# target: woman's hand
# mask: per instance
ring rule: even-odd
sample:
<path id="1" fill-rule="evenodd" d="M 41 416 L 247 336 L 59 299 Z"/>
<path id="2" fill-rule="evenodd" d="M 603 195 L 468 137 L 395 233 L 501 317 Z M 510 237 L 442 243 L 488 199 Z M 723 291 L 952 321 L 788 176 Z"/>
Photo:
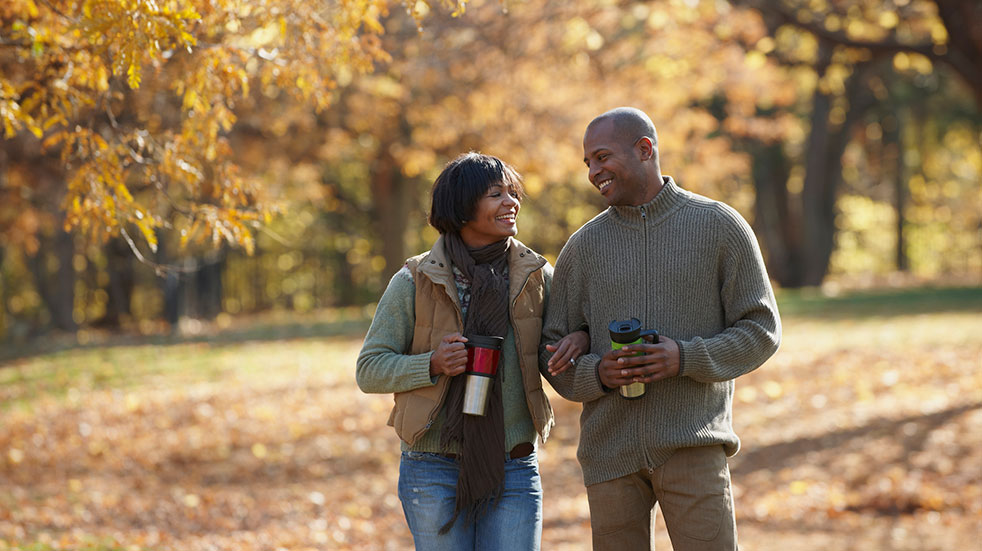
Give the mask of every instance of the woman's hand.
<path id="1" fill-rule="evenodd" d="M 453 333 L 444 336 L 441 342 L 431 356 L 429 371 L 431 377 L 440 375 L 455 376 L 463 373 L 466 369 L 467 353 L 464 343 L 468 340 L 459 333 Z"/>
<path id="2" fill-rule="evenodd" d="M 546 345 L 546 350 L 554 353 L 548 361 L 548 367 L 550 375 L 558 375 L 574 365 L 576 359 L 588 352 L 590 343 L 589 334 L 585 331 L 580 330 L 569 334 L 562 338 L 554 345 Z"/>

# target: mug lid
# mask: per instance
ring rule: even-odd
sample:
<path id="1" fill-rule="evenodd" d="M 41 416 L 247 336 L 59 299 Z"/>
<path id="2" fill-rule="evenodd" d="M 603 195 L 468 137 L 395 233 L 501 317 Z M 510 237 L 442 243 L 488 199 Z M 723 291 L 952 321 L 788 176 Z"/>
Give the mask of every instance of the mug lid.
<path id="1" fill-rule="evenodd" d="M 640 338 L 641 326 L 641 322 L 636 318 L 631 318 L 627 320 L 617 320 L 610 322 L 609 327 L 610 337 L 612 341 L 619 343 L 632 343 Z"/>
<path id="2" fill-rule="evenodd" d="M 471 335 L 466 336 L 469 342 L 465 343 L 465 347 L 472 347 L 487 348 L 496 350 L 500 350 L 502 346 L 504 338 L 499 336 Z"/>

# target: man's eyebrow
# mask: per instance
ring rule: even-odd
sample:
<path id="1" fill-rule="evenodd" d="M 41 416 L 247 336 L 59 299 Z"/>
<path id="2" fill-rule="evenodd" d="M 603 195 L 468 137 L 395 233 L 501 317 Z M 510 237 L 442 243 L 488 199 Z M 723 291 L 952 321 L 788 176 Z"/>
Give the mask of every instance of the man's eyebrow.
<path id="1" fill-rule="evenodd" d="M 585 163 L 588 159 L 588 158 L 596 155 L 607 150 L 607 148 L 605 147 L 599 147 L 594 150 L 584 157 L 584 161 Z"/>

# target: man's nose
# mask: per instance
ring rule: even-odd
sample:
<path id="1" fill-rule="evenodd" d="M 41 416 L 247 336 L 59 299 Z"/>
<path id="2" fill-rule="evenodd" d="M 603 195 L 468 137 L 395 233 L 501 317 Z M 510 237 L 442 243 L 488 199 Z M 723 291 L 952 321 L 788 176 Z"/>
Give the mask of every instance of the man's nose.
<path id="1" fill-rule="evenodd" d="M 599 163 L 589 163 L 588 166 L 588 176 L 590 181 L 593 182 L 596 176 L 600 171 Z"/>

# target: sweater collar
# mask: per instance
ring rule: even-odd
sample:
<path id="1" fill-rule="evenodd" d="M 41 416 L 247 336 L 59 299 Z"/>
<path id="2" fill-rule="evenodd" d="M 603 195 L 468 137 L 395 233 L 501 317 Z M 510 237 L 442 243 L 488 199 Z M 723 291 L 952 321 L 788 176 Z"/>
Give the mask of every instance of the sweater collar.
<path id="1" fill-rule="evenodd" d="M 638 224 L 643 221 L 647 223 L 658 224 L 668 217 L 688 200 L 689 193 L 678 186 L 670 176 L 663 176 L 663 187 L 651 201 L 639 206 L 614 206 L 608 207 L 608 212 L 613 219 L 630 225 Z"/>

